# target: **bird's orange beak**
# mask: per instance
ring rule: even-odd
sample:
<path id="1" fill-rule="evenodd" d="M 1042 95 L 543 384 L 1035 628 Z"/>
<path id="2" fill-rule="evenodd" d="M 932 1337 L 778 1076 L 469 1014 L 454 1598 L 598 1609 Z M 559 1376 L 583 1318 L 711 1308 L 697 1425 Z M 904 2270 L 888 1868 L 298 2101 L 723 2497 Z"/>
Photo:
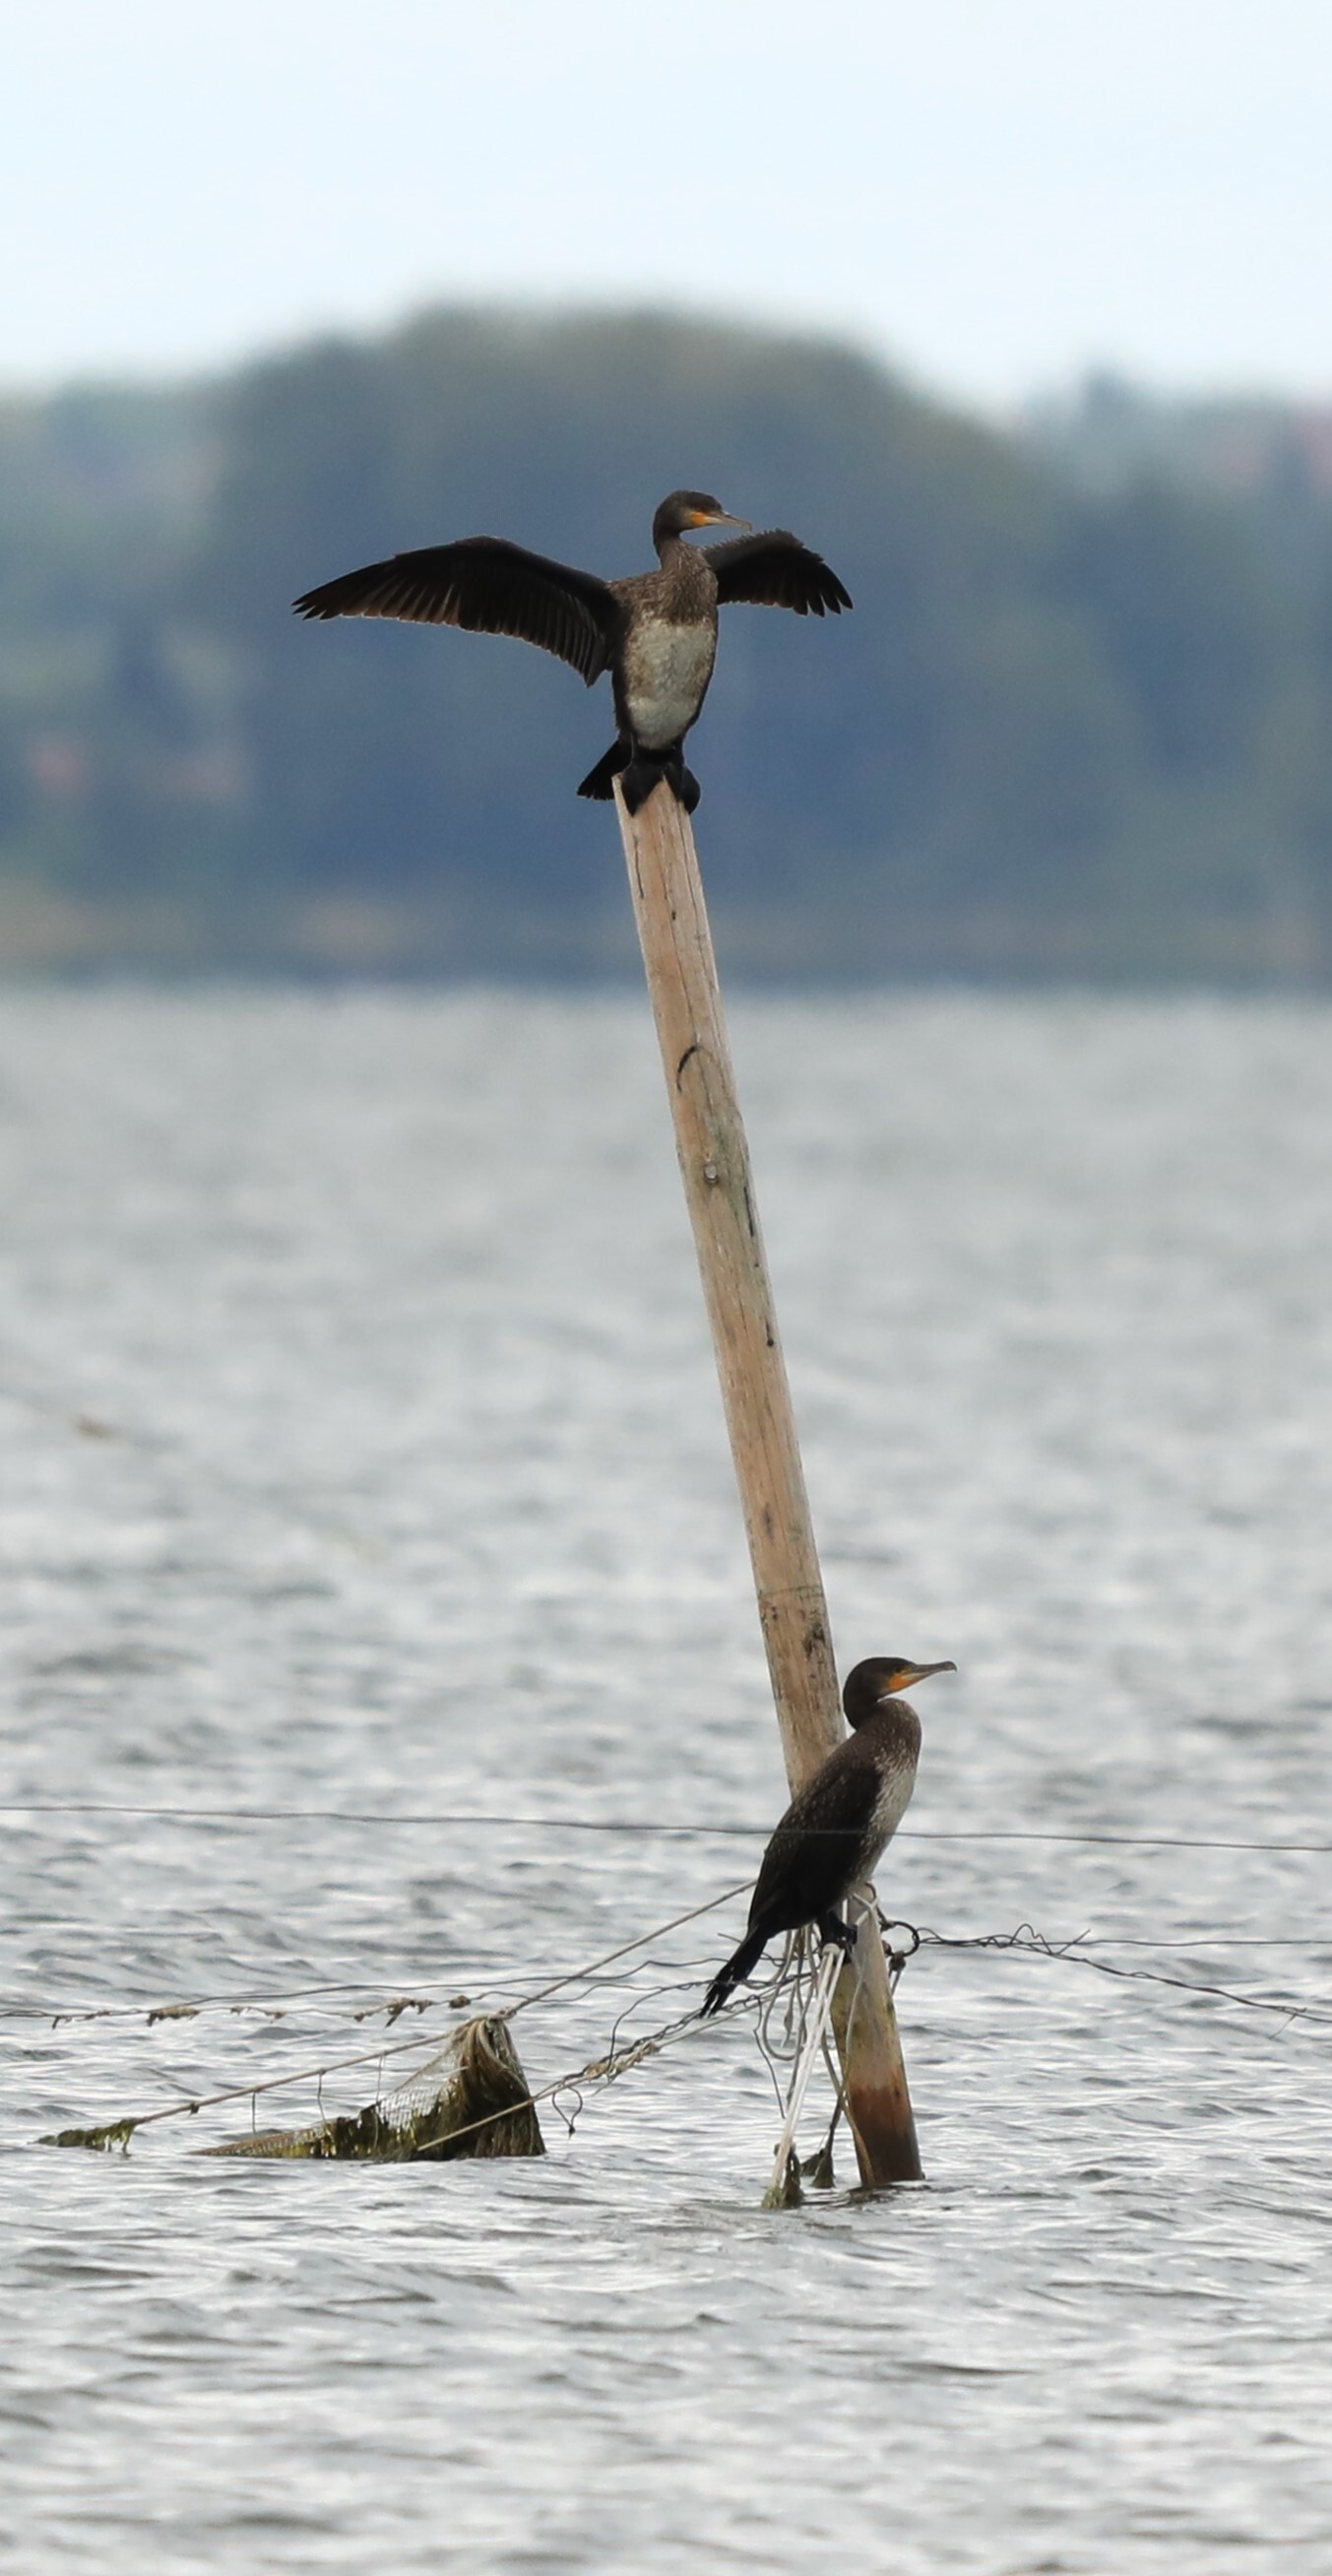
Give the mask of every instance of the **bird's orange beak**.
<path id="1" fill-rule="evenodd" d="M 688 523 L 691 527 L 700 528 L 718 524 L 730 524 L 746 531 L 752 531 L 752 523 L 721 510 L 714 512 L 691 512 Z"/>

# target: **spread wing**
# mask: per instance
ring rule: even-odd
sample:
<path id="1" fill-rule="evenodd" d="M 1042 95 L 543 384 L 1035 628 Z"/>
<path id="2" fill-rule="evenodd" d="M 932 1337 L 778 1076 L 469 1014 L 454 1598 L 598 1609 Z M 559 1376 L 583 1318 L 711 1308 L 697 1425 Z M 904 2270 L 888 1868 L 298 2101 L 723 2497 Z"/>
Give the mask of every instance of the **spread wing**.
<path id="1" fill-rule="evenodd" d="M 608 584 L 502 539 L 480 536 L 454 543 L 403 553 L 331 580 L 296 599 L 295 612 L 311 620 L 348 616 L 381 617 L 436 624 L 523 639 L 568 662 L 590 686 L 607 667 L 623 614 Z"/>
<path id="2" fill-rule="evenodd" d="M 812 1918 L 840 1900 L 855 1876 L 855 1861 L 863 1846 L 875 1785 L 851 1738 L 838 1748 L 793 1800 L 767 1846 L 751 1904 L 751 1924 L 771 1914 L 784 1929 Z"/>
<path id="3" fill-rule="evenodd" d="M 739 602 L 782 606 L 800 614 L 837 614 L 853 605 L 848 591 L 823 559 L 785 530 L 759 532 L 705 549 L 707 559 L 717 579 L 719 604 Z"/>

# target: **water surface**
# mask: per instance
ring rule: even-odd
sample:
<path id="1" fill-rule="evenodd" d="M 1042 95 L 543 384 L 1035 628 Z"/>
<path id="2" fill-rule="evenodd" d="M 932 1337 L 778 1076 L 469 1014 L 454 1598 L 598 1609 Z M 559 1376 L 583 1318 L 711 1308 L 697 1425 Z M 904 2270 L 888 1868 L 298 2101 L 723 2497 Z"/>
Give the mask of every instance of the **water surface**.
<path id="1" fill-rule="evenodd" d="M 886 1904 L 945 1934 L 1088 1935 L 1100 1962 L 1308 2007 L 1307 2018 L 1026 1955 L 927 1947 L 903 1980 L 901 2016 L 929 2183 L 865 2204 L 848 2187 L 779 2216 L 757 2209 L 777 2120 L 749 2021 L 713 2029 L 547 2120 L 544 2163 L 401 2169 L 201 2162 L 193 2148 L 249 2126 L 248 2101 L 141 2131 L 127 2156 L 52 2152 L 37 2137 L 443 2031 L 451 1993 L 509 1999 L 736 1885 L 761 1846 L 700 1832 L 572 1832 L 568 1824 L 770 1823 L 784 1798 L 719 1410 L 646 1010 L 634 999 L 122 994 L 11 997 L 0 1042 L 4 1832 L 5 2481 L 16 2570 L 611 2570 L 892 2568 L 897 2576 L 1214 2576 L 1233 2567 L 1323 2576 L 1332 2558 L 1327 2432 L 1332 1904 L 1327 1853 L 1181 1845 L 1327 1843 L 1332 1592 L 1332 1014 L 1315 1007 L 894 998 L 738 1007 L 735 1043 L 841 1661 L 893 1650 L 960 1664 L 919 1694 L 927 1741 L 914 1808 L 879 1880 Z M 515 2025 L 536 2085 L 686 2008 L 741 1924 L 740 1900 L 651 1944 L 625 1984 L 577 1983 Z M 262 2098 L 261 2124 L 315 2116 L 311 2083 Z M 325 2108 L 366 2099 L 379 2065 L 329 2080 Z M 469 1829 L 406 1820 L 465 1811 L 531 1820 Z M 421 2023 L 382 2011 L 399 1994 L 436 1999 Z M 96 1814 L 91 1804 L 263 1815 Z"/>

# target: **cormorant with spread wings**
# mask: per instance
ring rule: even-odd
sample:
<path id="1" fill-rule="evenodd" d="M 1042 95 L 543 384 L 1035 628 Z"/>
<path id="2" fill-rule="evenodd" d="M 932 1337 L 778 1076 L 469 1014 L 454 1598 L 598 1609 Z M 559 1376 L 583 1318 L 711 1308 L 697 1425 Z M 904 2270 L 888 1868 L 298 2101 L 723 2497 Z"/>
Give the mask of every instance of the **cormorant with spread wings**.
<path id="1" fill-rule="evenodd" d="M 404 553 L 326 582 L 293 603 L 304 618 L 383 617 L 518 637 L 570 663 L 589 686 L 610 670 L 618 730 L 616 742 L 580 784 L 578 794 L 609 801 L 617 775 L 632 814 L 662 779 L 691 813 L 698 801 L 699 786 L 684 762 L 683 740 L 699 715 L 712 674 L 716 651 L 718 606 L 735 602 L 772 605 L 822 617 L 852 606 L 848 591 L 822 558 L 784 530 L 755 532 L 704 493 L 678 490 L 660 504 L 651 531 L 659 569 L 609 582 L 489 535 Z M 684 543 L 685 532 L 722 523 L 747 531 L 736 538 L 701 550 Z"/>

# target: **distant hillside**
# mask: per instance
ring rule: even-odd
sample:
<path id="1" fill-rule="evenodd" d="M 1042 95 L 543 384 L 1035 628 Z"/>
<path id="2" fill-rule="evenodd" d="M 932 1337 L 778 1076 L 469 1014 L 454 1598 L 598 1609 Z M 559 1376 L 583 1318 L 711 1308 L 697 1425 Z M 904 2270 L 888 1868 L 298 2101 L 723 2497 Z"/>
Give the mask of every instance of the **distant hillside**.
<path id="1" fill-rule="evenodd" d="M 1091 373 L 1072 394 L 1032 403 L 1022 426 L 1032 456 L 1052 464 L 1084 492 L 1109 495 L 1149 482 L 1177 491 L 1214 497 L 1234 507 L 1263 550 L 1295 585 L 1326 577 L 1328 531 L 1332 521 L 1332 403 L 1294 403 L 1260 395 L 1169 399 L 1108 372 Z"/>
<path id="2" fill-rule="evenodd" d="M 610 736 L 609 695 L 516 643 L 369 623 L 310 629 L 288 613 L 295 591 L 374 555 L 484 528 L 609 573 L 644 565 L 653 504 L 678 482 L 702 484 L 757 523 L 790 525 L 828 556 L 853 590 L 855 616 L 820 625 L 743 607 L 726 612 L 718 673 L 696 741 L 700 844 L 728 956 L 754 972 L 1327 978 L 1332 966 L 1332 508 L 1309 473 L 1298 526 L 1160 435 L 1093 460 L 1096 423 L 1068 411 L 1009 441 L 919 399 L 861 356 L 836 345 L 648 315 L 541 322 L 441 311 L 379 340 L 327 339 L 210 385 L 151 391 L 87 388 L 0 408 L 0 962 L 583 973 L 626 960 L 630 936 L 613 821 L 572 792 Z"/>

